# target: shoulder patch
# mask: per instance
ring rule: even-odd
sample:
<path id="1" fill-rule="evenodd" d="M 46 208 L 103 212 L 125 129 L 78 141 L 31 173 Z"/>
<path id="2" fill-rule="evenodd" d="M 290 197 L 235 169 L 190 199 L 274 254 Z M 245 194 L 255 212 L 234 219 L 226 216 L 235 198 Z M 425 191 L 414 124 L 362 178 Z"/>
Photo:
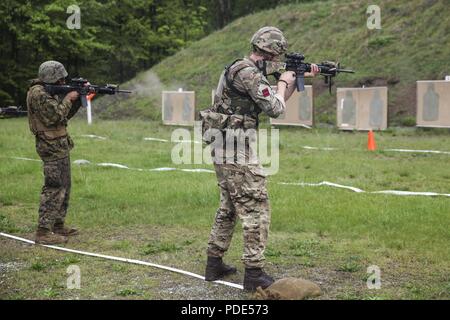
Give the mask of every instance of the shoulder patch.
<path id="1" fill-rule="evenodd" d="M 269 89 L 267 88 L 266 88 L 262 90 L 262 93 L 264 97 L 266 97 L 270 95 Z"/>

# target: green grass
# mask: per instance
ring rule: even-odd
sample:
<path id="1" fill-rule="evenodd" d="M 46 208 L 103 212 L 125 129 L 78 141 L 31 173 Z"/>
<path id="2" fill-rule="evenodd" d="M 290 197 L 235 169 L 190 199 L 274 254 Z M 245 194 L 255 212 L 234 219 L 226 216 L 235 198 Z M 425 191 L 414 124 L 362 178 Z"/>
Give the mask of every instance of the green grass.
<path id="1" fill-rule="evenodd" d="M 41 271 L 45 269 L 47 267 L 44 264 L 39 261 L 35 261 L 37 262 L 32 263 L 31 268 L 32 270 L 37 271 Z"/>
<path id="2" fill-rule="evenodd" d="M 48 287 L 50 288 L 46 288 L 42 291 L 42 295 L 47 298 L 55 298 L 59 296 L 58 290 L 52 287 Z"/>
<path id="3" fill-rule="evenodd" d="M 123 87 L 136 87 L 137 93 L 127 98 L 108 97 L 93 101 L 102 111 L 101 116 L 111 119 L 130 116 L 156 120 L 161 119 L 161 90 L 176 90 L 180 87 L 195 91 L 197 109 L 205 109 L 211 103 L 211 90 L 216 87 L 219 76 L 225 65 L 249 53 L 249 39 L 258 28 L 267 25 L 274 25 L 282 29 L 288 39 L 290 51 L 302 51 L 309 61 L 338 60 L 345 66 L 356 70 L 356 74 L 342 74 L 336 79 L 337 87 L 356 86 L 388 86 L 389 119 L 391 125 L 410 125 L 415 123 L 415 86 L 417 80 L 443 79 L 450 69 L 450 46 L 445 44 L 450 28 L 450 8 L 446 0 L 404 0 L 378 1 L 381 11 L 381 30 L 368 30 L 366 24 L 368 16 L 365 9 L 374 2 L 368 0 L 360 1 L 323 1 L 286 5 L 240 18 L 218 31 L 167 58 L 149 70 L 144 70 Z M 316 123 L 336 124 L 336 95 L 330 95 L 321 77 L 313 80 Z"/>
<path id="4" fill-rule="evenodd" d="M 350 272 L 356 272 L 360 270 L 361 268 L 359 261 L 360 260 L 358 256 L 351 256 L 347 258 L 347 260 L 338 267 L 337 271 Z"/>
<path id="5" fill-rule="evenodd" d="M 161 252 L 172 252 L 176 251 L 180 249 L 181 248 L 174 244 L 169 242 L 164 242 L 154 241 L 144 246 L 143 253 L 143 254 L 148 255 L 150 255 Z"/>
<path id="6" fill-rule="evenodd" d="M 358 194 L 350 191 L 326 187 L 304 187 L 278 184 L 282 182 L 319 182 L 324 180 L 372 191 L 388 189 L 450 193 L 449 155 L 384 152 L 387 148 L 429 149 L 450 151 L 448 131 L 393 128 L 386 132 L 375 133 L 378 151 L 366 152 L 367 134 L 340 132 L 333 129 L 315 129 L 281 128 L 280 133 L 280 170 L 268 179 L 272 211 L 272 221 L 267 253 L 267 270 L 278 278 L 286 276 L 302 277 L 318 282 L 323 290 L 323 299 L 443 299 L 449 298 L 450 232 L 450 203 L 447 197 L 406 197 L 377 194 Z M 149 261 L 179 268 L 200 274 L 204 273 L 205 251 L 219 196 L 214 173 L 164 172 L 139 171 L 86 165 L 72 165 L 73 182 L 68 224 L 78 226 L 82 232 L 66 245 L 71 248 Z M 173 299 L 199 298 L 247 299 L 248 295 L 233 289 L 213 285 L 158 269 L 57 252 L 50 249 L 35 247 L 0 238 L 0 269 L 5 271 L 0 293 L 0 299 Z M 145 169 L 164 167 L 213 169 L 210 165 L 174 165 L 170 158 L 172 143 L 144 141 L 144 137 L 170 139 L 173 128 L 154 122 L 136 121 L 100 121 L 89 127 L 82 121 L 73 121 L 69 128 L 76 145 L 70 160 L 86 159 L 94 163 L 109 162 Z M 26 157 L 36 159 L 33 138 L 28 132 L 26 119 L 9 119 L 0 122 L 0 231 L 31 238 L 36 227 L 39 194 L 43 178 L 40 162 L 17 160 L 10 157 Z M 238 283 L 242 281 L 243 269 L 240 259 L 242 252 L 242 233 L 238 225 L 227 259 L 241 271 L 229 279 Z M 369 265 L 378 265 L 382 272 L 382 288 L 375 292 L 365 287 L 366 270 Z M 81 289 L 66 290 L 67 267 L 74 264 L 81 268 Z M 305 145 L 338 148 L 332 151 L 307 150 L 300 147 Z M 81 134 L 94 134 L 107 137 L 107 141 L 83 138 Z"/>
<path id="7" fill-rule="evenodd" d="M 133 289 L 124 289 L 120 290 L 117 294 L 120 296 L 124 296 L 124 297 L 128 296 L 139 295 L 140 293 Z"/>

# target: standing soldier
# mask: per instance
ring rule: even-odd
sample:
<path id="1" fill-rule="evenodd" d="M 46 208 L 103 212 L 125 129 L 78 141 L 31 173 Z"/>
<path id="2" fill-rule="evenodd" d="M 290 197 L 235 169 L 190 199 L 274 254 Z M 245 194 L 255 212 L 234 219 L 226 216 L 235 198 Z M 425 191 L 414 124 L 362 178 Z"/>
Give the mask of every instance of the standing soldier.
<path id="1" fill-rule="evenodd" d="M 69 237 L 78 233 L 76 229 L 66 227 L 64 223 L 68 208 L 71 185 L 70 159 L 69 154 L 74 145 L 67 131 L 67 121 L 76 114 L 81 104 L 78 92 L 73 91 L 62 97 L 56 95 L 52 96 L 46 92 L 44 84 L 64 84 L 68 74 L 63 65 L 56 61 L 46 61 L 39 66 L 38 79 L 33 80 L 27 94 L 27 104 L 30 129 L 35 136 L 36 150 L 43 162 L 43 168 L 45 180 L 40 199 L 38 226 L 35 241 L 42 244 L 53 244 L 66 243 Z"/>
<path id="2" fill-rule="evenodd" d="M 273 278 L 264 272 L 264 255 L 270 223 L 270 209 L 265 176 L 257 158 L 253 157 L 249 143 L 250 139 L 245 139 L 245 151 L 233 149 L 231 153 L 227 146 L 235 143 L 226 144 L 220 143 L 213 148 L 213 158 L 220 191 L 220 206 L 217 212 L 208 243 L 205 277 L 206 281 L 214 281 L 236 272 L 236 268 L 224 264 L 222 258 L 229 247 L 237 217 L 242 221 L 244 241 L 244 249 L 242 260 L 245 266 L 244 289 L 252 292 L 258 287 L 266 288 L 274 282 Z M 283 72 L 278 80 L 276 93 L 271 87 L 265 75 L 281 71 L 280 57 L 287 51 L 287 42 L 281 31 L 274 27 L 264 27 L 257 31 L 251 39 L 252 51 L 250 57 L 235 61 L 222 73 L 216 93 L 213 108 L 201 113 L 204 128 L 219 129 L 222 133 L 229 130 L 241 130 L 245 133 L 249 129 L 258 129 L 258 116 L 262 111 L 274 119 L 285 112 L 285 103 L 294 91 L 295 73 L 291 71 Z M 305 76 L 313 76 L 319 71 L 317 65 L 312 65 L 312 73 Z M 245 163 L 232 161 L 243 154 L 245 158 Z M 217 161 L 217 154 L 224 155 L 225 161 Z M 225 128 L 216 125 L 225 123 Z M 225 140 L 229 140 L 227 132 Z"/>

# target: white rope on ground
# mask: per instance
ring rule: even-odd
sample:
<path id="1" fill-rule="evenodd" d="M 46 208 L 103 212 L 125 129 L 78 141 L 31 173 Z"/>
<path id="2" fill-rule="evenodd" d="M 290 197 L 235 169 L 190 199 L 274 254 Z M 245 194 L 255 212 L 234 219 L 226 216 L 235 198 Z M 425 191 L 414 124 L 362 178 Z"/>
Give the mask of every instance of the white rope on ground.
<path id="1" fill-rule="evenodd" d="M 125 169 L 141 171 L 180 171 L 187 172 L 208 173 L 215 173 L 215 171 L 207 169 L 197 168 L 199 169 L 183 169 L 167 167 L 155 168 L 151 169 L 131 168 L 124 165 L 112 163 L 98 163 L 97 166 L 108 167 L 112 167 L 121 169 Z"/>
<path id="2" fill-rule="evenodd" d="M 148 141 L 166 142 L 181 143 L 187 143 L 202 144 L 202 142 L 201 141 L 193 140 L 174 140 L 170 141 L 165 139 L 156 138 L 152 137 L 144 137 L 143 140 Z"/>
<path id="3" fill-rule="evenodd" d="M 425 153 L 442 154 L 446 154 L 450 155 L 450 151 L 430 150 L 423 150 L 403 149 L 380 149 L 381 151 L 394 152 L 398 152 L 419 153 Z M 330 147 L 319 147 L 305 146 L 301 146 L 301 148 L 309 150 L 331 151 L 334 150 L 348 150 L 346 149 L 342 149 Z"/>
<path id="4" fill-rule="evenodd" d="M 146 141 L 152 141 L 165 142 L 169 142 L 168 140 L 164 139 L 149 137 L 144 137 L 143 139 Z"/>
<path id="5" fill-rule="evenodd" d="M 91 162 L 87 160 L 83 159 L 77 159 L 79 160 L 75 160 L 74 159 L 73 164 L 80 165 L 87 165 L 91 164 Z"/>
<path id="6" fill-rule="evenodd" d="M 82 159 L 73 160 L 73 164 L 80 165 L 89 165 L 91 164 L 103 167 L 110 167 L 122 169 L 141 171 L 181 171 L 185 172 L 204 173 L 215 173 L 214 170 L 199 168 L 194 169 L 184 168 L 186 169 L 180 168 L 163 167 L 157 168 L 148 169 L 136 168 L 131 168 L 125 165 L 113 163 L 93 163 L 88 160 Z M 19 157 L 10 157 L 10 158 L 18 160 L 33 161 L 40 162 L 42 160 Z"/>
<path id="7" fill-rule="evenodd" d="M 98 163 L 95 165 L 99 166 L 108 167 L 113 167 L 123 169 L 130 169 L 129 167 L 124 165 L 112 163 Z"/>
<path id="8" fill-rule="evenodd" d="M 408 191 L 392 190 L 384 190 L 380 191 L 375 191 L 370 193 L 374 193 L 390 194 L 397 195 L 414 195 L 433 196 L 445 196 L 450 197 L 450 194 L 446 194 L 431 192 L 412 192 Z"/>
<path id="9" fill-rule="evenodd" d="M 365 192 L 364 190 L 357 188 L 349 186 L 341 185 L 333 183 L 327 181 L 323 181 L 319 183 L 308 183 L 300 182 L 296 183 L 292 182 L 293 183 L 286 182 L 282 182 L 278 184 L 285 185 L 289 185 L 308 186 L 324 186 L 322 185 L 340 188 L 344 188 L 358 193 L 362 193 Z"/>
<path id="10" fill-rule="evenodd" d="M 42 161 L 38 159 L 34 159 L 22 157 L 11 157 L 13 159 L 20 160 L 31 161 L 35 161 L 40 162 Z"/>
<path id="11" fill-rule="evenodd" d="M 419 153 L 428 153 L 445 154 L 449 154 L 450 156 L 450 152 L 445 151 L 433 150 L 419 150 L 401 149 L 384 149 L 384 151 L 401 152 Z"/>
<path id="12" fill-rule="evenodd" d="M 202 144 L 202 142 L 194 140 L 172 140 L 172 142 L 177 143 L 187 143 Z"/>
<path id="13" fill-rule="evenodd" d="M 148 262 L 144 261 L 113 256 L 100 254 L 77 250 L 66 248 L 50 245 L 41 245 L 41 246 L 57 250 L 89 256 L 111 260 L 124 262 L 133 264 L 149 266 L 189 276 L 203 280 L 205 279 L 203 276 L 190 272 L 179 269 Z M 0 235 L 4 237 L 36 245 L 34 241 L 4 233 L 0 232 Z M 218 280 L 213 282 L 231 287 L 243 290 L 243 286 L 234 283 Z"/>
<path id="14" fill-rule="evenodd" d="M 95 135 L 91 134 L 82 134 L 84 135 L 80 135 L 80 137 L 92 138 L 102 140 L 107 140 L 107 138 L 105 137 Z"/>
<path id="15" fill-rule="evenodd" d="M 443 196 L 450 197 L 450 194 L 439 193 L 431 192 L 413 192 L 409 191 L 391 190 L 374 191 L 370 192 L 365 191 L 361 189 L 350 186 L 346 186 L 326 181 L 323 181 L 319 183 L 292 182 L 281 182 L 277 184 L 284 185 L 310 186 L 327 186 L 347 189 L 357 193 L 363 193 L 384 194 L 388 194 L 406 196 Z"/>
<path id="16" fill-rule="evenodd" d="M 167 142 L 171 142 L 178 143 L 182 142 L 183 143 L 188 143 L 201 144 L 201 142 L 200 141 L 192 140 L 176 140 L 170 141 L 166 139 L 157 138 L 151 137 L 144 137 L 143 140 L 148 141 Z M 81 135 L 78 136 L 80 137 L 90 138 L 102 140 L 107 140 L 108 138 L 101 136 L 90 134 L 83 134 Z"/>
<path id="17" fill-rule="evenodd" d="M 147 169 L 150 171 L 172 171 L 177 170 L 176 168 L 166 167 L 160 167 L 162 168 Z"/>
<path id="18" fill-rule="evenodd" d="M 215 173 L 215 171 L 207 169 L 203 169 L 199 168 L 200 169 L 180 169 L 181 171 L 188 172 L 200 172 L 211 173 Z"/>
<path id="19" fill-rule="evenodd" d="M 322 150 L 326 151 L 337 150 L 336 148 L 328 147 L 316 147 L 306 146 L 302 146 L 302 148 L 310 150 Z"/>

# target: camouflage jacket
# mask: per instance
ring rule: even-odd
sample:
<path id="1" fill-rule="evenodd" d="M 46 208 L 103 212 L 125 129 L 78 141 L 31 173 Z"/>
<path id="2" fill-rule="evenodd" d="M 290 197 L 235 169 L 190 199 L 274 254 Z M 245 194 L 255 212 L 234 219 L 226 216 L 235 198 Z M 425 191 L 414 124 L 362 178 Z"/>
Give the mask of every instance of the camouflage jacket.
<path id="1" fill-rule="evenodd" d="M 258 68 L 252 60 L 246 58 L 238 60 L 234 63 L 222 73 L 215 95 L 213 111 L 229 115 L 233 114 L 238 115 L 246 115 L 251 117 L 257 121 L 259 113 L 263 112 L 272 117 L 277 117 L 284 112 L 285 108 L 284 98 L 276 93 L 270 85 L 268 80 Z"/>
<path id="2" fill-rule="evenodd" d="M 53 96 L 49 95 L 45 90 L 43 83 L 37 80 L 33 80 L 28 91 L 27 96 L 28 118 L 31 132 L 35 135 L 36 147 L 36 151 L 43 161 L 52 161 L 64 158 L 68 156 L 70 151 L 74 146 L 73 142 L 67 132 L 67 122 L 77 112 L 81 105 L 79 100 L 73 103 L 69 100 L 57 95 Z"/>
<path id="3" fill-rule="evenodd" d="M 277 117 L 285 111 L 285 103 L 284 98 L 273 90 L 268 80 L 252 60 L 245 58 L 235 62 L 222 73 L 215 95 L 213 107 L 205 112 L 200 113 L 203 120 L 202 126 L 205 142 L 211 141 L 211 137 L 207 133 L 209 128 L 213 129 L 245 129 L 243 130 L 234 130 L 232 135 L 224 132 L 224 139 L 222 144 L 215 143 L 212 149 L 213 162 L 223 161 L 230 163 L 235 163 L 241 159 L 246 163 L 257 164 L 258 162 L 255 145 L 256 140 L 255 131 L 246 131 L 250 129 L 258 129 L 258 116 L 262 111 L 271 117 Z M 244 142 L 238 147 L 235 140 Z M 215 152 L 221 149 L 221 155 Z"/>

